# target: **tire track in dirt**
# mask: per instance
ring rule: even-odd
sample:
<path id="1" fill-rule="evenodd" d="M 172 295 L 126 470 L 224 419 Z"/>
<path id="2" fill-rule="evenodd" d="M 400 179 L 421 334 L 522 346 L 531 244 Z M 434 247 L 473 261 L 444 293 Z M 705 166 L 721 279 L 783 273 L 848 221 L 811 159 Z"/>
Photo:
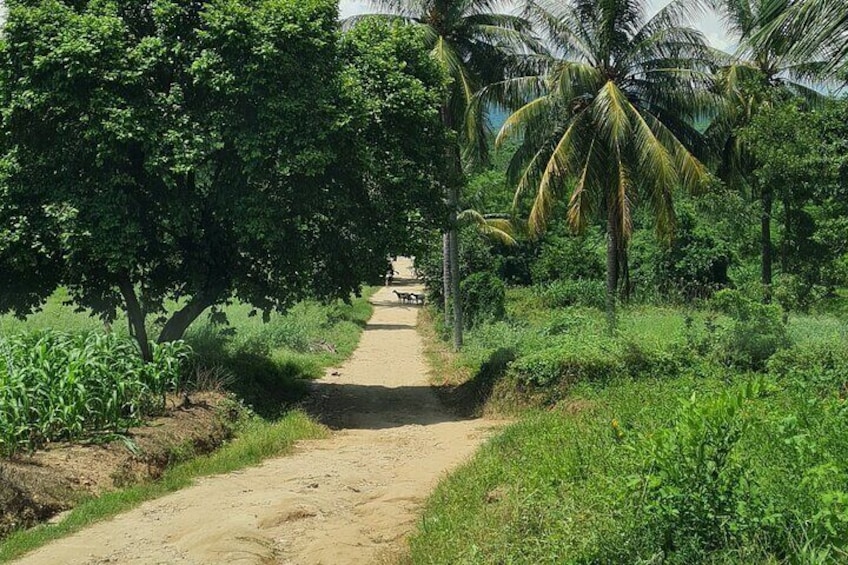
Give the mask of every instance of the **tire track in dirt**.
<path id="1" fill-rule="evenodd" d="M 414 526 L 421 504 L 443 474 L 467 458 L 489 434 L 493 423 L 480 420 L 462 420 L 447 412 L 429 386 L 421 339 L 415 328 L 418 308 L 399 303 L 391 290 L 418 291 L 408 260 L 400 258 L 395 268 L 401 273 L 396 286 L 383 288 L 371 299 L 376 309 L 352 358 L 314 385 L 313 406 L 334 432 L 330 439 L 300 442 L 294 454 L 234 473 L 199 479 L 194 486 L 144 504 L 138 508 L 46 546 L 16 562 L 23 564 L 174 564 L 261 563 L 338 565 L 384 562 L 403 549 L 404 539 Z"/>

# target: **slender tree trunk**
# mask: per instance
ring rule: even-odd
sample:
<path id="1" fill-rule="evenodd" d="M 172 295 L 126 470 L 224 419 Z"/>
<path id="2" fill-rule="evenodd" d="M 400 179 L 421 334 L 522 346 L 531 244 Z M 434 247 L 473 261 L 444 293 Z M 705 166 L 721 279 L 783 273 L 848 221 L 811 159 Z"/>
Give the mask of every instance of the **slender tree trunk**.
<path id="1" fill-rule="evenodd" d="M 447 147 L 446 163 L 449 168 L 446 181 L 447 187 L 447 202 L 449 215 L 448 222 L 448 254 L 443 258 L 445 270 L 449 273 L 450 304 L 452 308 L 453 345 L 457 351 L 461 348 L 463 340 L 462 306 L 459 291 L 460 287 L 459 272 L 459 241 L 457 221 L 459 206 L 460 191 L 463 180 L 462 166 L 459 146 L 454 142 Z M 447 102 L 441 108 L 442 121 L 445 128 L 453 132 L 454 128 L 453 120 Z"/>
<path id="2" fill-rule="evenodd" d="M 460 292 L 459 249 L 458 232 L 456 228 L 456 210 L 452 208 L 451 215 L 451 223 L 454 227 L 451 232 L 449 240 L 451 282 L 454 308 L 453 311 L 453 345 L 456 352 L 463 346 L 463 323 L 462 300 Z"/>
<path id="3" fill-rule="evenodd" d="M 118 287 L 124 299 L 128 320 L 130 335 L 135 338 L 138 344 L 142 358 L 146 362 L 152 361 L 152 352 L 145 324 L 145 316 L 132 284 L 127 278 L 119 282 Z"/>
<path id="4" fill-rule="evenodd" d="M 444 313 L 445 323 L 449 326 L 451 325 L 450 312 L 451 288 L 450 250 L 450 230 L 444 232 L 443 237 L 442 253 L 443 279 L 443 293 Z"/>
<path id="5" fill-rule="evenodd" d="M 783 240 L 781 248 L 781 269 L 783 273 L 788 273 L 790 269 L 789 264 L 791 233 L 791 205 L 787 197 L 783 202 L 784 208 L 784 227 Z"/>
<path id="6" fill-rule="evenodd" d="M 628 255 L 626 246 L 622 240 L 618 249 L 618 275 L 620 290 L 620 298 L 623 303 L 628 303 L 631 297 L 632 288 L 630 276 Z"/>
<path id="7" fill-rule="evenodd" d="M 771 298 L 772 272 L 772 254 L 771 231 L 771 220 L 773 204 L 773 195 L 770 187 L 763 187 L 762 191 L 761 240 L 762 253 L 761 274 L 761 281 L 764 288 L 764 302 L 770 302 Z"/>
<path id="8" fill-rule="evenodd" d="M 608 331 L 611 333 L 616 329 L 616 297 L 619 275 L 619 259 L 618 257 L 619 245 L 616 226 L 616 217 L 614 205 L 609 206 L 607 225 L 607 247 L 606 300 L 606 311 Z"/>

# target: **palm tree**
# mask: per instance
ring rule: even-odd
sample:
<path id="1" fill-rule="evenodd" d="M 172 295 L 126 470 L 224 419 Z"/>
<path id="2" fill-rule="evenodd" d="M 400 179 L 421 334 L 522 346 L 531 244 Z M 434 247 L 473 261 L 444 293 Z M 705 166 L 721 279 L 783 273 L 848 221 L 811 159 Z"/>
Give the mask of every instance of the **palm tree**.
<path id="1" fill-rule="evenodd" d="M 519 144 L 507 174 L 516 186 L 516 204 L 526 192 L 535 193 L 529 225 L 536 233 L 544 229 L 556 197 L 568 196 L 567 221 L 578 231 L 598 216 L 607 224 L 607 311 L 610 328 L 614 328 L 616 295 L 621 278 L 626 280 L 627 248 L 632 229 L 632 210 L 640 199 L 652 206 L 659 234 L 669 235 L 675 222 L 671 195 L 679 185 L 694 191 L 708 176 L 703 164 L 689 151 L 701 138 L 693 125 L 710 107 L 708 64 L 709 54 L 702 35 L 685 24 L 689 6 L 677 0 L 649 19 L 646 0 L 541 0 L 527 6 L 527 15 L 545 28 L 554 58 L 535 58 L 537 70 L 487 88 L 483 95 L 497 97 L 517 108 L 501 128 L 497 142 L 515 138 Z"/>
<path id="2" fill-rule="evenodd" d="M 760 45 L 769 43 L 776 37 L 787 37 L 793 43 L 791 53 L 796 59 L 803 60 L 813 58 L 819 59 L 825 62 L 823 73 L 844 83 L 848 78 L 848 3 L 843 0 L 765 0 L 762 10 L 762 20 L 770 23 L 754 36 L 753 41 Z"/>
<path id="3" fill-rule="evenodd" d="M 783 10 L 778 10 L 774 0 L 712 0 L 714 6 L 720 13 L 728 29 L 739 37 L 741 42 L 736 54 L 726 57 L 725 64 L 718 72 L 717 88 L 723 99 L 718 112 L 706 132 L 713 145 L 719 160 L 717 173 L 729 184 L 759 199 L 761 204 L 761 279 L 767 301 L 772 280 L 772 261 L 771 224 L 774 195 L 773 186 L 759 184 L 753 172 L 757 165 L 737 133 L 749 124 L 758 111 L 782 98 L 801 97 L 811 106 L 819 105 L 824 99 L 823 95 L 806 85 L 822 74 L 825 64 L 814 61 L 798 61 L 793 54 L 794 43 L 791 37 L 771 32 L 767 41 L 754 39 L 783 19 L 790 4 L 789 0 L 781 0 Z"/>
<path id="4" fill-rule="evenodd" d="M 461 187 L 464 183 L 463 162 L 486 157 L 485 117 L 481 112 L 469 112 L 470 104 L 479 87 L 504 78 L 511 54 L 532 49 L 536 46 L 530 35 L 530 23 L 522 17 L 501 12 L 509 3 L 500 4 L 497 0 L 372 0 L 373 13 L 349 18 L 343 23 L 347 26 L 355 24 L 360 18 L 378 16 L 389 19 L 406 21 L 421 27 L 425 32 L 432 54 L 445 68 L 452 79 L 448 95 L 442 107 L 442 119 L 445 126 L 457 133 L 457 144 L 452 146 L 446 156 L 447 178 L 446 197 L 449 215 L 443 243 L 445 317 L 453 325 L 454 347 L 458 350 L 462 344 L 462 313 L 459 298 L 459 245 L 457 231 Z M 451 303 L 453 315 L 452 323 L 448 317 Z"/>

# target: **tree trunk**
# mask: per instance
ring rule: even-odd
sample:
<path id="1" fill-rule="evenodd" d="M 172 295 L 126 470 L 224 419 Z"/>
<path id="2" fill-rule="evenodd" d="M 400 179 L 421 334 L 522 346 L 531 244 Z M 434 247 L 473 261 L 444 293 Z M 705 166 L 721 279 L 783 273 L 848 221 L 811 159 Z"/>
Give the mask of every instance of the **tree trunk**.
<path id="1" fill-rule="evenodd" d="M 446 269 L 450 276 L 448 285 L 451 297 L 449 302 L 452 307 L 453 346 L 457 351 L 461 348 L 463 339 L 462 306 L 459 291 L 460 287 L 459 260 L 459 241 L 457 219 L 459 208 L 460 191 L 463 180 L 463 176 L 460 149 L 457 142 L 449 144 L 447 149 L 446 162 L 449 168 L 446 180 L 447 189 L 448 223 L 448 253 L 444 260 L 447 264 Z M 442 122 L 446 129 L 455 133 L 453 118 L 446 102 L 441 109 Z"/>
<path id="2" fill-rule="evenodd" d="M 791 205 L 787 197 L 783 200 L 784 210 L 784 227 L 783 240 L 781 248 L 781 271 L 784 273 L 788 273 L 790 269 L 789 264 L 791 233 Z"/>
<path id="3" fill-rule="evenodd" d="M 444 313 L 445 323 L 449 326 L 451 325 L 450 314 L 451 280 L 450 257 L 450 230 L 443 232 L 442 260 L 443 265 L 443 293 Z"/>
<path id="4" fill-rule="evenodd" d="M 453 299 L 453 345 L 456 352 L 463 346 L 463 322 L 462 301 L 460 293 L 460 285 L 458 232 L 456 228 L 456 213 L 455 209 L 451 211 L 451 222 L 453 227 L 450 233 L 449 241 L 450 253 L 451 288 Z"/>
<path id="5" fill-rule="evenodd" d="M 618 255 L 617 259 L 618 263 L 618 274 L 617 276 L 620 288 L 620 298 L 623 303 L 629 303 L 631 297 L 632 287 L 630 275 L 627 249 L 623 241 L 622 241 L 617 251 Z"/>
<path id="6" fill-rule="evenodd" d="M 157 340 L 158 343 L 162 343 L 174 341 L 181 339 L 190 325 L 208 308 L 215 303 L 218 293 L 214 292 L 200 292 L 192 297 L 186 305 L 180 310 L 174 313 L 164 326 Z"/>
<path id="7" fill-rule="evenodd" d="M 763 187 L 762 191 L 761 240 L 762 253 L 761 276 L 761 281 L 764 288 L 764 302 L 770 302 L 771 298 L 772 272 L 772 255 L 771 232 L 771 220 L 773 204 L 773 195 L 770 187 Z"/>
<path id="8" fill-rule="evenodd" d="M 609 205 L 607 225 L 607 247 L 606 300 L 606 311 L 608 331 L 611 333 L 616 329 L 616 297 L 619 275 L 619 259 L 618 257 L 619 245 L 617 234 L 615 209 L 614 205 Z"/>
<path id="9" fill-rule="evenodd" d="M 152 352 L 146 329 L 145 322 L 146 317 L 135 293 L 135 290 L 131 282 L 127 279 L 122 279 L 118 285 L 119 289 L 124 299 L 128 320 L 129 331 L 131 336 L 137 341 L 142 358 L 146 362 L 152 361 Z"/>

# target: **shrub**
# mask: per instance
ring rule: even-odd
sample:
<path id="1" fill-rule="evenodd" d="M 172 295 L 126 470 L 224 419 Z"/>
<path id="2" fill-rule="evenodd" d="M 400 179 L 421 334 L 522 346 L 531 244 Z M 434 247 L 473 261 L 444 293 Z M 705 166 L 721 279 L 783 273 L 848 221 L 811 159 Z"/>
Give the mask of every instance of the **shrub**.
<path id="1" fill-rule="evenodd" d="M 785 379 L 802 388 L 814 387 L 823 393 L 843 392 L 848 381 L 848 346 L 845 342 L 831 343 L 813 343 L 795 346 L 778 352 L 771 357 L 767 364 L 768 372 L 776 377 Z"/>
<path id="2" fill-rule="evenodd" d="M 824 287 L 812 284 L 799 275 L 789 274 L 782 274 L 776 277 L 772 289 L 772 296 L 785 310 L 796 310 L 807 311 L 813 304 L 822 300 L 825 296 L 825 291 Z"/>
<path id="3" fill-rule="evenodd" d="M 490 272 L 480 272 L 468 276 L 462 281 L 460 291 L 464 314 L 464 323 L 469 329 L 482 322 L 502 320 L 505 315 L 506 291 L 504 282 Z"/>
<path id="4" fill-rule="evenodd" d="M 545 305 L 550 308 L 558 308 L 572 306 L 582 306 L 598 308 L 604 308 L 605 302 L 605 283 L 599 280 L 583 279 L 572 280 L 568 279 L 555 281 L 545 286 L 537 286 L 535 290 Z"/>
<path id="5" fill-rule="evenodd" d="M 530 268 L 533 281 L 536 285 L 566 279 L 590 279 L 603 280 L 605 271 L 603 239 L 598 233 L 592 233 L 585 236 L 578 236 L 554 234 L 550 235 L 541 243 L 539 255 Z"/>
<path id="6" fill-rule="evenodd" d="M 716 360 L 724 364 L 743 369 L 762 370 L 767 360 L 778 351 L 790 345 L 783 312 L 779 306 L 771 304 L 764 304 L 746 297 L 738 291 L 726 289 L 716 293 L 710 304 L 715 310 L 728 316 L 730 321 L 723 327 L 719 327 L 713 338 L 712 350 Z"/>
<path id="7" fill-rule="evenodd" d="M 511 372 L 519 383 L 539 387 L 560 385 L 565 386 L 584 381 L 605 381 L 617 375 L 626 374 L 620 347 L 613 339 L 571 339 L 551 347 L 527 354 L 517 359 L 511 366 Z"/>
<path id="8" fill-rule="evenodd" d="M 738 391 L 725 393 L 710 401 L 700 401 L 693 398 L 684 404 L 673 427 L 642 438 L 639 444 L 648 451 L 644 473 L 634 484 L 634 496 L 638 497 L 648 520 L 647 526 L 666 555 L 674 554 L 677 562 L 700 562 L 704 554 L 733 544 L 733 538 L 755 530 L 759 519 L 764 513 L 751 485 L 744 455 L 736 448 L 750 424 L 741 414 L 745 403 L 759 394 L 759 386 L 751 385 Z"/>

